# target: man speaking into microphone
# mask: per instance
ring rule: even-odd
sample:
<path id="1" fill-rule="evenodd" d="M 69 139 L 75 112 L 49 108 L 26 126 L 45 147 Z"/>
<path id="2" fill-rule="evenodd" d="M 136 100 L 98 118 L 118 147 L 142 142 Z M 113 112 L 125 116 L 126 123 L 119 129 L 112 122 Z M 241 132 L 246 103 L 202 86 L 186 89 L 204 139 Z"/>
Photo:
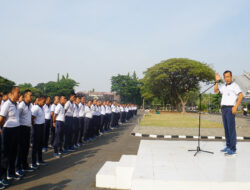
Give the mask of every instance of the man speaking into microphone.
<path id="1" fill-rule="evenodd" d="M 222 117 L 224 128 L 225 129 L 226 147 L 220 151 L 224 152 L 226 156 L 231 156 L 236 155 L 236 140 L 237 138 L 235 126 L 235 115 L 238 107 L 241 103 L 243 96 L 242 92 L 240 88 L 236 83 L 232 81 L 232 72 L 228 70 L 223 73 L 225 83 L 221 86 L 217 85 L 221 79 L 220 75 L 217 72 L 215 76 L 216 83 L 214 88 L 214 92 L 217 93 L 221 93 L 222 95 L 221 103 Z"/>

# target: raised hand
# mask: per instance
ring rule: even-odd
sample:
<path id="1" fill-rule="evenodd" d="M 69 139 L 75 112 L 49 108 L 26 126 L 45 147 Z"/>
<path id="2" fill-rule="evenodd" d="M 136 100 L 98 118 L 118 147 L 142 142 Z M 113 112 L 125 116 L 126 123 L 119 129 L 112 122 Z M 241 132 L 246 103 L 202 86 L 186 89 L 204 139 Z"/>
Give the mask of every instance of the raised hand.
<path id="1" fill-rule="evenodd" d="M 219 74 L 217 72 L 215 75 L 215 80 L 217 81 L 221 80 L 221 78 Z"/>

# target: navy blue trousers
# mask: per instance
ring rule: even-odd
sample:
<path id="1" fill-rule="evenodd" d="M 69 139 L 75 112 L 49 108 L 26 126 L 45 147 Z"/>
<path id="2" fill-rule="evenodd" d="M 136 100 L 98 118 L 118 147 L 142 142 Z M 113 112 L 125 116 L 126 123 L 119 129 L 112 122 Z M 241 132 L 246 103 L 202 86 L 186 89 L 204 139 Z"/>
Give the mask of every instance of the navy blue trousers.
<path id="1" fill-rule="evenodd" d="M 67 116 L 65 118 L 65 124 L 64 137 L 65 135 L 64 144 L 64 149 L 66 149 L 66 150 L 70 148 L 72 140 L 73 134 L 72 135 L 73 131 L 73 117 Z"/>
<path id="2" fill-rule="evenodd" d="M 17 170 L 24 169 L 26 169 L 28 166 L 28 157 L 30 145 L 30 135 L 31 127 L 27 126 L 20 126 L 19 128 L 18 149 L 17 158 L 16 162 L 16 166 Z"/>
<path id="3" fill-rule="evenodd" d="M 85 117 L 80 117 L 79 120 L 80 127 L 79 128 L 80 132 L 79 133 L 79 137 L 78 142 L 81 143 L 83 142 L 83 138 L 85 134 L 84 135 L 85 131 L 84 127 L 85 128 L 84 124 L 85 122 Z"/>
<path id="4" fill-rule="evenodd" d="M 44 127 L 43 132 L 43 148 L 48 148 L 48 143 L 50 134 L 50 130 L 51 120 L 49 119 L 47 119 L 46 118 Z"/>
<path id="5" fill-rule="evenodd" d="M 236 151 L 236 136 L 235 121 L 235 116 L 236 115 L 232 114 L 232 107 L 222 107 L 222 116 L 224 128 L 225 130 L 226 146 L 232 150 L 232 151 Z"/>
<path id="6" fill-rule="evenodd" d="M 34 127 L 33 125 L 31 134 L 32 138 L 32 164 L 36 164 L 37 160 L 39 162 L 43 161 L 42 156 L 43 137 L 43 134 L 44 124 L 34 124 Z"/>
<path id="7" fill-rule="evenodd" d="M 7 174 L 7 168 L 9 174 L 14 175 L 15 173 L 15 163 L 17 154 L 18 140 L 18 135 L 19 127 L 15 127 L 11 128 L 3 127 L 2 132 L 2 144 L 1 142 L 2 148 L 2 152 L 1 167 L 5 168 L 1 171 L 1 176 L 4 178 L 6 178 Z"/>
<path id="8" fill-rule="evenodd" d="M 80 125 L 79 118 L 75 117 L 73 117 L 73 134 L 71 143 L 71 147 L 72 147 L 78 143 L 79 133 L 80 129 L 79 131 L 79 127 Z"/>
<path id="9" fill-rule="evenodd" d="M 60 121 L 56 121 L 55 132 L 55 137 L 53 147 L 54 145 L 54 152 L 57 153 L 60 151 L 62 151 L 62 147 L 64 134 L 64 122 Z"/>

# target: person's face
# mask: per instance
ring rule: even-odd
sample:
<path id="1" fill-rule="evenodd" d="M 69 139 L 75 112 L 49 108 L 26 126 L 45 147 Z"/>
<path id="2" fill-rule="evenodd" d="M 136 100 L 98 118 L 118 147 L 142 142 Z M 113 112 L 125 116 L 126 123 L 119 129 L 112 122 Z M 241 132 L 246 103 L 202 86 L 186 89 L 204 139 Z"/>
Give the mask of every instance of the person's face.
<path id="1" fill-rule="evenodd" d="M 230 73 L 230 72 L 224 74 L 224 79 L 226 83 L 226 84 L 230 84 L 232 81 L 232 77 Z"/>
<path id="2" fill-rule="evenodd" d="M 55 96 L 54 99 L 54 104 L 58 104 L 60 100 L 58 96 Z"/>
<path id="3" fill-rule="evenodd" d="M 24 96 L 24 100 L 26 103 L 30 103 L 32 100 L 32 92 L 27 92 Z"/>
<path id="4" fill-rule="evenodd" d="M 23 100 L 23 96 L 20 96 L 19 98 L 19 102 L 22 102 Z"/>
<path id="5" fill-rule="evenodd" d="M 71 102 L 75 101 L 75 96 L 71 96 L 70 99 Z"/>
<path id="6" fill-rule="evenodd" d="M 46 99 L 46 103 L 48 106 L 51 102 L 51 99 L 52 98 L 48 97 Z"/>
<path id="7" fill-rule="evenodd" d="M 80 99 L 81 98 L 77 97 L 75 103 L 78 104 L 80 103 Z"/>
<path id="8" fill-rule="evenodd" d="M 14 101 L 17 101 L 19 99 L 20 95 L 20 90 L 21 89 L 17 88 L 13 91 L 12 96 Z"/>
<path id="9" fill-rule="evenodd" d="M 65 105 L 66 101 L 66 99 L 63 95 L 60 99 L 60 103 L 63 105 Z"/>
<path id="10" fill-rule="evenodd" d="M 91 101 L 88 101 L 88 106 L 90 107 L 92 103 Z"/>
<path id="11" fill-rule="evenodd" d="M 8 95 L 4 94 L 6 95 L 3 95 L 3 98 L 2 98 L 4 101 L 8 100 Z"/>
<path id="12" fill-rule="evenodd" d="M 81 103 L 84 104 L 85 104 L 85 98 L 83 97 L 81 97 Z"/>
<path id="13" fill-rule="evenodd" d="M 42 98 L 38 100 L 38 104 L 41 106 L 45 106 L 44 105 L 46 101 L 46 99 L 44 98 Z"/>

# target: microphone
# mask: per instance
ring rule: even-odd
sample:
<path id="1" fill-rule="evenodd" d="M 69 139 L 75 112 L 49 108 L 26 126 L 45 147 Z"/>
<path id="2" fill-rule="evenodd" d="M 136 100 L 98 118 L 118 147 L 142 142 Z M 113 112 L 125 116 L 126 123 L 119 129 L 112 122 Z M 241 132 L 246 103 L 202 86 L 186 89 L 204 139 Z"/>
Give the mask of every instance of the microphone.
<path id="1" fill-rule="evenodd" d="M 220 80 L 216 80 L 214 83 L 214 84 L 218 83 L 222 83 L 223 82 L 220 78 Z"/>

